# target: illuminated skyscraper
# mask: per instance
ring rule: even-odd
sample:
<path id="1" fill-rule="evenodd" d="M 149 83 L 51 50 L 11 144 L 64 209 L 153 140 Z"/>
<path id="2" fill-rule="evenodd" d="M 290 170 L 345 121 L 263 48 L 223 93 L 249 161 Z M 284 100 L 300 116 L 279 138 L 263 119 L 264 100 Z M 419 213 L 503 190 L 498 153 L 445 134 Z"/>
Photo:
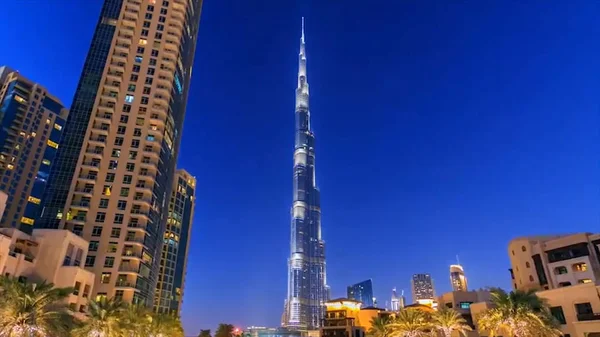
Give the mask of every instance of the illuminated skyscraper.
<path id="1" fill-rule="evenodd" d="M 350 299 L 362 302 L 362 307 L 371 307 L 376 306 L 373 294 L 373 288 L 371 279 L 364 281 L 347 287 L 347 295 L 348 299 Z"/>
<path id="2" fill-rule="evenodd" d="M 435 296 L 434 291 L 433 282 L 429 274 L 414 274 L 411 281 L 412 289 L 412 299 L 414 303 L 427 304 L 432 304 L 434 300 Z"/>
<path id="3" fill-rule="evenodd" d="M 63 136 L 42 202 L 45 210 L 36 226 L 47 228 L 65 228 L 91 242 L 85 267 L 96 274 L 92 298 L 112 297 L 149 306 L 153 305 L 173 180 L 179 149 L 196 45 L 202 0 L 104 0 L 101 11 L 64 130 Z"/>
<path id="4" fill-rule="evenodd" d="M 0 223 L 1 227 L 18 228 L 30 234 L 34 223 L 41 213 L 41 199 L 47 184 L 47 179 L 55 161 L 55 155 L 60 144 L 64 126 L 69 112 L 58 99 L 52 95 L 42 86 L 26 78 L 18 72 L 6 67 L 0 67 L 0 190 L 7 194 L 6 208 Z"/>
<path id="5" fill-rule="evenodd" d="M 179 316 L 183 298 L 187 261 L 195 202 L 195 191 L 196 179 L 183 169 L 178 169 L 173 183 L 173 189 L 170 200 L 168 217 L 164 237 L 162 254 L 155 300 L 155 311 L 169 313 Z"/>
<path id="6" fill-rule="evenodd" d="M 452 286 L 453 291 L 467 291 L 468 289 L 467 279 L 465 275 L 464 270 L 462 266 L 457 264 L 458 265 L 451 265 L 450 268 L 450 278 Z"/>
<path id="7" fill-rule="evenodd" d="M 319 327 L 324 314 L 324 306 L 328 296 L 328 290 L 326 285 L 325 244 L 321 236 L 321 216 L 319 191 L 316 185 L 315 170 L 315 138 L 310 126 L 309 95 L 309 88 L 307 80 L 305 39 L 303 23 L 300 43 L 298 85 L 296 91 L 295 118 L 295 140 L 294 163 L 293 198 L 291 228 L 290 256 L 288 260 L 288 294 L 284 306 L 283 325 L 289 328 L 298 329 L 314 329 Z"/>

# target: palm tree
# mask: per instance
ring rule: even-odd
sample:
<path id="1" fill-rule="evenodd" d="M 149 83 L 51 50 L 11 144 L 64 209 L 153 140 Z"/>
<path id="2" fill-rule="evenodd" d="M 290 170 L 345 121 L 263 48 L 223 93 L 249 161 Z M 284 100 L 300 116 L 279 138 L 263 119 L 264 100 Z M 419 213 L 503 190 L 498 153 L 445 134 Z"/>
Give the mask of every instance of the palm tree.
<path id="1" fill-rule="evenodd" d="M 491 337 L 502 330 L 512 337 L 538 336 L 543 337 L 552 337 L 562 335 L 561 331 L 557 329 L 557 324 L 551 315 L 545 302 L 536 295 L 534 291 L 521 291 L 517 290 L 509 293 L 499 289 L 494 289 L 491 294 L 491 301 L 494 307 L 487 310 L 481 314 L 478 320 L 478 326 L 480 330 L 488 330 Z"/>
<path id="2" fill-rule="evenodd" d="M 19 282 L 16 278 L 0 277 L 1 292 L 0 301 L 0 336 L 7 337 L 35 337 L 58 336 L 67 336 L 70 330 L 76 321 L 70 313 L 64 300 L 72 292 L 72 288 L 54 288 L 53 284 L 43 282 L 38 284 Z"/>
<path id="3" fill-rule="evenodd" d="M 73 333 L 74 337 L 121 337 L 121 328 L 119 320 L 125 308 L 122 302 L 117 300 L 103 298 L 97 301 L 92 300 L 88 301 L 87 318 L 80 328 L 74 330 Z"/>
<path id="4" fill-rule="evenodd" d="M 433 314 L 431 318 L 432 322 L 432 328 L 438 330 L 442 332 L 443 336 L 450 337 L 453 331 L 458 331 L 462 335 L 466 335 L 468 331 L 472 331 L 471 327 L 468 325 L 466 320 L 455 310 L 444 307 L 440 309 Z"/>
<path id="5" fill-rule="evenodd" d="M 431 328 L 427 320 L 427 316 L 422 310 L 414 308 L 407 308 L 402 310 L 401 310 L 393 321 L 389 326 L 392 332 L 392 336 L 413 337 L 425 336 Z"/>
<path id="6" fill-rule="evenodd" d="M 389 325 L 393 320 L 388 316 L 376 316 L 370 321 L 371 327 L 368 332 L 367 332 L 369 336 L 374 337 L 390 337 L 391 329 Z"/>
<path id="7" fill-rule="evenodd" d="M 126 306 L 122 314 L 120 328 L 124 337 L 147 337 L 149 334 L 151 322 L 151 313 L 146 306 L 136 304 L 131 304 Z"/>
<path id="8" fill-rule="evenodd" d="M 149 329 L 149 337 L 183 337 L 184 335 L 180 320 L 176 317 L 168 314 L 160 313 L 156 313 L 151 316 L 151 321 Z"/>

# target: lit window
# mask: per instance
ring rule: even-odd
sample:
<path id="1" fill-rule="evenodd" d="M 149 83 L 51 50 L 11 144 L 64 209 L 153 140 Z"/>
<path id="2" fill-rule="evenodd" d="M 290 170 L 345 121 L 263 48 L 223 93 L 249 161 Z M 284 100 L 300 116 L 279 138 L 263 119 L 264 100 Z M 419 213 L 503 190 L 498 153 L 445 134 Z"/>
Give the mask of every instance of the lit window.
<path id="1" fill-rule="evenodd" d="M 133 103 L 134 100 L 134 96 L 132 95 L 126 95 L 125 100 L 126 103 Z"/>
<path id="2" fill-rule="evenodd" d="M 58 124 L 55 123 L 54 126 L 55 129 L 60 131 L 62 130 L 62 126 Z"/>
<path id="3" fill-rule="evenodd" d="M 46 159 L 44 159 L 43 158 L 42 163 L 46 165 L 50 165 L 51 164 L 50 160 Z"/>
<path id="4" fill-rule="evenodd" d="M 105 293 L 98 293 L 95 299 L 97 303 L 98 302 L 99 302 L 107 298 L 107 294 Z"/>
<path id="5" fill-rule="evenodd" d="M 592 280 L 590 279 L 582 279 L 577 282 L 581 284 L 592 283 Z"/>
<path id="6" fill-rule="evenodd" d="M 101 278 L 101 283 L 106 284 L 110 282 L 111 274 L 112 273 L 103 272 Z"/>
<path id="7" fill-rule="evenodd" d="M 147 40 L 145 39 L 139 39 L 139 45 L 145 45 L 147 44 Z"/>
<path id="8" fill-rule="evenodd" d="M 48 139 L 47 141 L 47 145 L 56 149 L 58 148 L 58 144 Z"/>
<path id="9" fill-rule="evenodd" d="M 135 58 L 135 62 L 137 63 L 141 63 L 143 59 L 141 56 L 136 56 Z"/>
<path id="10" fill-rule="evenodd" d="M 575 272 L 581 272 L 586 271 L 588 270 L 587 265 L 588 264 L 581 262 L 583 263 L 579 263 L 573 264 L 572 269 Z"/>
<path id="11" fill-rule="evenodd" d="M 8 163 L 7 168 L 10 170 L 14 169 L 14 165 L 10 164 L 9 165 Z"/>
<path id="12" fill-rule="evenodd" d="M 27 102 L 25 99 L 17 95 L 14 96 L 14 97 L 17 102 L 24 104 Z"/>
<path id="13" fill-rule="evenodd" d="M 46 124 L 50 124 L 51 122 L 51 120 L 50 119 L 46 119 Z"/>
<path id="14" fill-rule="evenodd" d="M 29 196 L 28 199 L 28 201 L 32 203 L 37 204 L 39 205 L 41 201 L 39 198 L 36 198 L 32 196 Z"/>
<path id="15" fill-rule="evenodd" d="M 21 218 L 21 223 L 28 224 L 28 225 L 32 225 L 34 224 L 34 220 L 30 218 L 24 217 Z"/>

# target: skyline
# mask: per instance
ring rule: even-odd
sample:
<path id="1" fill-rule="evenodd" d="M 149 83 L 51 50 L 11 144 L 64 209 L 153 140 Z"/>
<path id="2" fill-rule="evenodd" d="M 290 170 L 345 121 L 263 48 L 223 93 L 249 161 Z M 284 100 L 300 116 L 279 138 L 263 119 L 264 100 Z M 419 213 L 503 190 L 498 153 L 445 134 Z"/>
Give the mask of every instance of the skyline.
<path id="1" fill-rule="evenodd" d="M 380 9 L 361 18 L 373 26 L 361 25 L 365 31 L 352 30 L 352 1 L 341 8 L 349 15 L 336 18 L 337 26 L 326 21 L 336 9 L 331 5 L 313 3 L 306 30 L 311 37 L 311 72 L 314 108 L 321 112 L 316 129 L 320 138 L 319 185 L 329 192 L 323 197 L 332 297 L 342 294 L 346 285 L 357 279 L 373 278 L 377 298 L 388 298 L 391 287 L 408 290 L 412 273 L 432 273 L 438 293 L 450 288 L 446 270 L 459 253 L 473 289 L 489 285 L 510 286 L 506 248 L 510 239 L 524 234 L 590 230 L 598 222 L 596 155 L 598 150 L 597 123 L 598 62 L 594 62 L 599 48 L 591 43 L 597 24 L 593 24 L 594 3 L 576 10 L 561 7 L 545 8 L 544 19 L 535 5 L 495 5 L 496 16 L 478 6 L 396 5 L 401 18 L 399 25 Z M 291 85 L 294 74 L 297 27 L 300 9 L 271 2 L 274 12 L 281 10 L 285 14 L 259 13 L 251 20 L 242 14 L 247 3 L 231 14 L 227 2 L 205 4 L 179 166 L 198 178 L 197 201 L 183 317 L 189 335 L 234 316 L 241 318 L 237 325 L 277 325 L 284 295 L 286 246 L 274 240 L 289 235 L 289 170 Z M 98 3 L 74 3 L 57 11 L 52 4 L 6 4 L 14 16 L 0 25 L 4 31 L 17 21 L 33 19 L 48 29 L 37 39 L 25 44 L 12 36 L 2 35 L 3 46 L 19 42 L 20 48 L 2 56 L 1 63 L 22 71 L 23 75 L 41 83 L 69 106 L 91 37 L 92 27 L 100 9 Z M 382 253 L 399 255 L 395 268 L 368 265 L 360 272 L 351 268 L 346 259 L 375 260 Z M 360 256 L 348 251 L 346 244 L 357 237 L 344 231 L 362 231 Z M 54 49 L 55 55 L 39 55 L 37 49 L 52 45 L 69 46 L 69 50 Z M 211 262 L 223 248 L 214 238 L 227 237 L 230 252 Z M 361 212 L 351 208 L 359 191 L 370 197 L 361 199 Z M 244 289 L 232 281 L 237 274 L 249 275 Z M 247 130 L 253 130 L 252 148 L 271 149 L 267 152 L 249 151 Z M 483 226 L 491 239 L 480 243 L 472 233 L 480 233 Z M 424 250 L 419 239 L 426 235 L 436 254 Z M 257 309 L 253 313 L 231 310 L 231 306 L 245 307 L 251 303 Z M 64 28 L 49 24 L 58 18 L 73 18 Z M 402 256 L 415 250 L 421 253 L 415 261 L 402 261 Z M 481 29 L 471 32 L 461 20 L 467 20 Z M 268 45 L 263 37 L 277 26 L 277 30 Z M 368 232 L 374 227 L 397 235 L 384 235 Z M 427 227 L 439 228 L 442 238 L 429 234 Z M 427 22 L 437 22 L 434 28 L 410 18 L 409 14 Z M 196 290 L 226 288 L 214 295 Z M 244 205 L 234 214 L 225 210 L 232 205 Z M 356 156 L 368 150 L 360 165 L 355 164 Z M 458 227 L 468 232 L 466 237 L 452 233 Z M 409 53 L 388 44 L 411 46 Z M 512 13 L 510 27 L 500 16 Z M 387 26 L 389 32 L 382 37 L 374 34 Z M 493 42 L 476 48 L 483 37 Z M 228 270 L 216 270 L 219 265 L 234 266 Z M 346 72 L 353 65 L 363 72 Z M 259 239 L 270 244 L 256 248 Z M 251 87 L 258 77 L 260 88 Z M 559 20 L 565 14 L 574 20 Z M 260 41 L 261 51 L 251 41 Z M 240 264 L 240 255 L 250 253 Z M 388 74 L 402 79 L 394 82 Z M 364 47 L 350 50 L 351 44 Z M 467 240 L 470 246 L 455 243 Z M 346 130 L 361 130 L 357 135 Z"/>

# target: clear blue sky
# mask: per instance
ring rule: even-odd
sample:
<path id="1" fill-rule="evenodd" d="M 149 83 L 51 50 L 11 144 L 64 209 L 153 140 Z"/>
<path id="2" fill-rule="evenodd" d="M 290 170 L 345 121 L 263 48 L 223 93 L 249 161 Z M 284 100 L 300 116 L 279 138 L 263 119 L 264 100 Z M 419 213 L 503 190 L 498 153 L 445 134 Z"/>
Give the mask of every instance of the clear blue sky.
<path id="1" fill-rule="evenodd" d="M 183 318 L 188 336 L 226 321 L 239 325 L 278 325 L 285 296 L 292 176 L 294 102 L 300 17 L 306 15 L 309 77 L 313 123 L 317 138 L 317 177 L 322 193 L 323 231 L 327 244 L 328 279 L 334 296 L 343 296 L 347 285 L 371 277 L 380 303 L 389 298 L 392 286 L 408 290 L 411 273 L 430 272 L 434 277 L 438 294 L 449 290 L 448 266 L 459 254 L 472 287 L 509 286 L 507 243 L 512 237 L 533 234 L 599 230 L 600 90 L 600 1 L 465 1 L 450 5 L 443 1 L 206 0 L 204 6 L 192 87 L 179 163 L 198 178 L 197 203 L 190 256 Z M 70 105 L 102 2 L 98 0 L 3 0 L 0 24 L 0 64 L 7 64 L 43 84 Z"/>

